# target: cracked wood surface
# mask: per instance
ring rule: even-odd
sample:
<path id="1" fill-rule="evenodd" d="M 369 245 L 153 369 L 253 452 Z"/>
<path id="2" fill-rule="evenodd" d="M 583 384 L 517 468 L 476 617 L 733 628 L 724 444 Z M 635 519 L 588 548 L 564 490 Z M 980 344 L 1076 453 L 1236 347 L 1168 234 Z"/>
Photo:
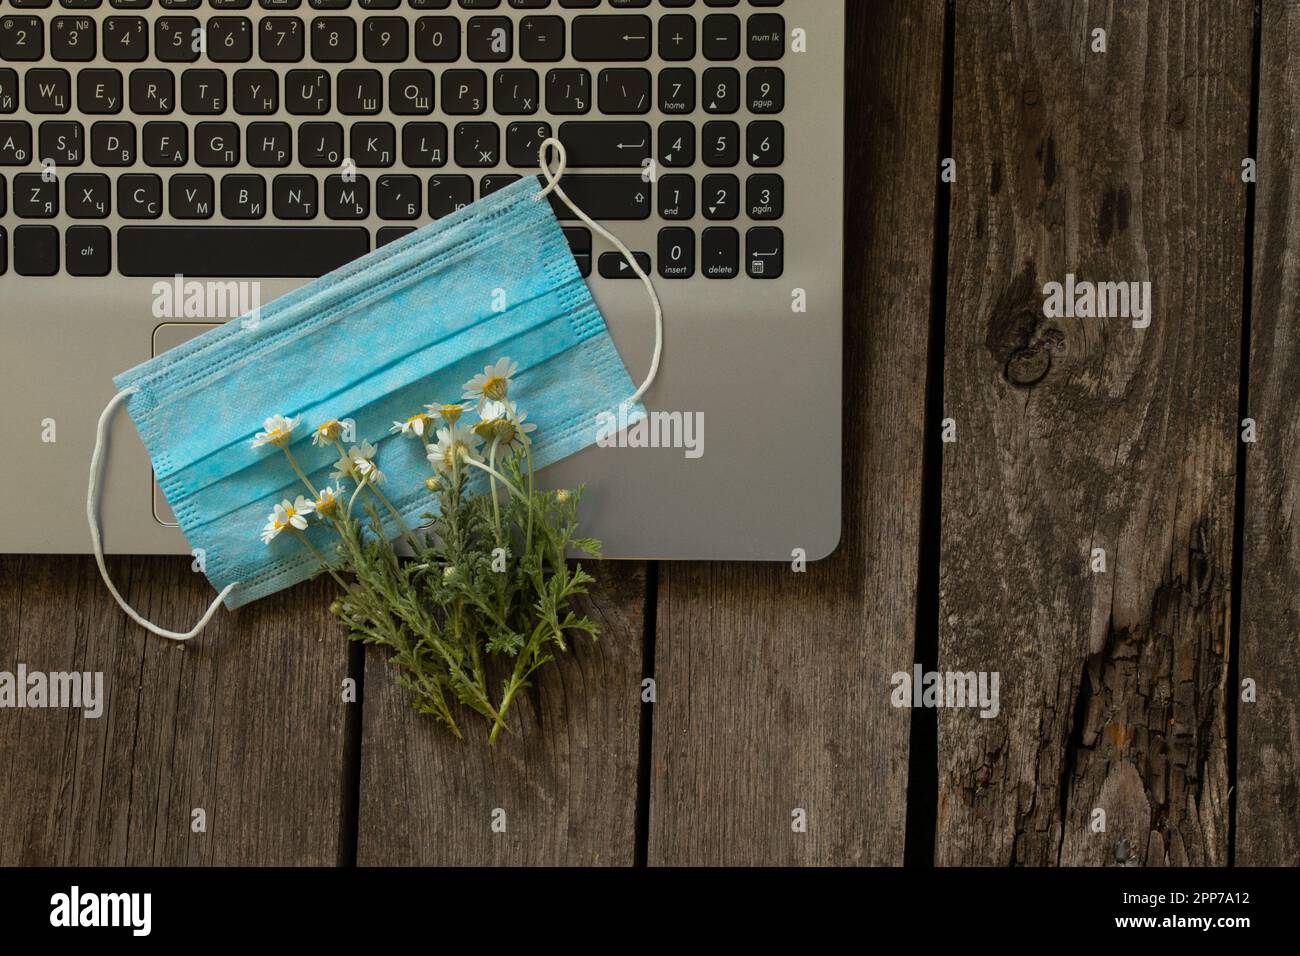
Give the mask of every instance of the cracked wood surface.
<path id="1" fill-rule="evenodd" d="M 1239 171 L 1249 132 L 1252 7 L 1246 0 L 1102 5 L 990 1 L 957 4 L 953 148 L 962 178 L 952 194 L 944 414 L 956 420 L 957 441 L 944 447 L 939 668 L 1001 672 L 1001 716 L 985 721 L 970 710 L 941 710 L 937 861 L 944 864 L 1226 864 L 1228 789 L 1225 692 L 1228 651 L 1245 202 Z M 1068 273 L 1082 280 L 1152 281 L 1155 317 L 1144 331 L 1119 318 L 1043 319 L 1042 287 Z M 1107 30 L 1108 53 L 1088 48 L 1093 27 Z M 1105 573 L 1089 569 L 1094 548 L 1105 549 Z M 1106 811 L 1105 833 L 1090 829 L 1094 808 Z"/>

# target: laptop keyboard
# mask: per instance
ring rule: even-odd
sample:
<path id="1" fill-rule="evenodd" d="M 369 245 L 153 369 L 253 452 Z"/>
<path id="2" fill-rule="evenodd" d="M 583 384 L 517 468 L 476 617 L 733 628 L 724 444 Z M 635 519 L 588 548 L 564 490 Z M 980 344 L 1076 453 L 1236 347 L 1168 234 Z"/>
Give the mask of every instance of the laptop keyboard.
<path id="1" fill-rule="evenodd" d="M 534 172 L 541 140 L 556 134 L 569 152 L 563 189 L 594 220 L 655 222 L 658 241 L 636 254 L 641 265 L 666 279 L 772 279 L 783 272 L 785 37 L 780 0 L 138 0 L 9 0 L 0 16 L 0 223 L 0 275 L 314 277 Z M 581 225 L 564 227 L 583 274 L 619 280 L 635 275 L 617 252 L 594 257 L 591 233 Z M 573 213 L 554 200 L 557 216 L 571 222 Z M 653 159 L 654 182 L 642 173 Z"/>

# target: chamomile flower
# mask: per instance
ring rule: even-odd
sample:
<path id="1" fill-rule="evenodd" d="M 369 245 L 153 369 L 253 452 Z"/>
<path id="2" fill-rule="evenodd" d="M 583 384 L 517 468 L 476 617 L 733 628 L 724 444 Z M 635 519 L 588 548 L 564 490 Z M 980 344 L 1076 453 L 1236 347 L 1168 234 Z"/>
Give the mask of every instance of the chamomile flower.
<path id="1" fill-rule="evenodd" d="M 281 447 L 287 447 L 293 431 L 300 422 L 300 417 L 288 418 L 282 415 L 274 415 L 264 421 L 264 431 L 256 433 L 251 447 L 256 448 L 271 444 Z"/>
<path id="2" fill-rule="evenodd" d="M 332 419 L 320 425 L 312 433 L 312 444 L 321 447 L 325 447 L 338 440 L 343 431 L 343 425 L 340 421 Z"/>
<path id="3" fill-rule="evenodd" d="M 480 413 L 482 420 L 474 426 L 475 433 L 486 441 L 496 441 L 501 448 L 508 448 L 517 443 L 524 445 L 532 444 L 528 434 L 536 430 L 536 424 L 526 422 L 527 413 L 512 402 L 504 402 L 490 401 L 483 404 Z"/>
<path id="4" fill-rule="evenodd" d="M 325 486 L 319 490 L 317 497 L 313 504 L 314 512 L 324 518 L 330 517 L 336 512 L 338 505 L 338 499 L 341 489 L 337 487 Z"/>
<path id="5" fill-rule="evenodd" d="M 453 467 L 456 458 L 478 460 L 480 456 L 477 450 L 482 441 L 471 429 L 460 425 L 454 425 L 447 428 L 437 430 L 437 443 L 427 447 L 427 459 L 438 468 L 450 471 Z"/>
<path id="6" fill-rule="evenodd" d="M 300 494 L 292 503 L 287 499 L 276 505 L 261 533 L 263 542 L 268 544 L 284 530 L 291 528 L 301 531 L 308 527 L 307 516 L 315 510 L 315 505 Z"/>
<path id="7" fill-rule="evenodd" d="M 426 432 L 432 424 L 430 416 L 425 413 L 420 413 L 402 422 L 394 422 L 390 430 L 392 433 L 411 434 L 422 440 Z"/>
<path id="8" fill-rule="evenodd" d="M 463 398 L 477 400 L 481 412 L 483 405 L 489 401 L 502 401 L 507 398 L 511 379 L 518 371 L 518 365 L 507 358 L 502 358 L 494 365 L 485 366 L 483 373 L 476 375 L 464 385 Z"/>
<path id="9" fill-rule="evenodd" d="M 377 472 L 372 460 L 377 450 L 368 442 L 364 441 L 359 445 L 352 448 L 336 462 L 331 478 L 336 479 L 348 478 L 358 482 L 364 479 L 366 475 L 372 471 Z M 364 471 L 361 467 L 363 461 L 368 466 Z"/>
<path id="10" fill-rule="evenodd" d="M 435 416 L 449 425 L 455 425 L 470 406 L 463 404 L 448 404 L 440 405 L 432 404 L 426 406 L 427 411 L 431 416 Z"/>

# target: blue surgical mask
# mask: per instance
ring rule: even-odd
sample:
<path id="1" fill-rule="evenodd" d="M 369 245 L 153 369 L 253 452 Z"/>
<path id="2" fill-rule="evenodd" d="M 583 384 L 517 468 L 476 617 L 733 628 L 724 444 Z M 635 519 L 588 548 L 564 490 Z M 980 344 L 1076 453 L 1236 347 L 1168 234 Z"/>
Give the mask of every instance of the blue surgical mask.
<path id="1" fill-rule="evenodd" d="M 422 445 L 389 431 L 430 403 L 459 402 L 463 383 L 504 355 L 519 364 L 511 390 L 523 398 L 538 429 L 533 455 L 539 469 L 596 442 L 598 416 L 631 404 L 634 419 L 645 415 L 634 387 L 545 194 L 552 191 L 569 203 L 557 183 L 565 161 L 560 148 L 560 167 L 544 189 L 530 176 L 274 301 L 254 316 L 233 320 L 114 378 L 119 393 L 104 412 L 92 464 L 88 516 L 103 579 L 128 615 L 160 635 L 182 640 L 199 632 L 222 600 L 233 609 L 310 577 L 319 562 L 290 535 L 264 544 L 258 533 L 273 503 L 299 495 L 301 487 L 276 448 L 250 448 L 259 424 L 272 413 L 301 417 L 288 446 L 316 488 L 327 486 L 339 451 L 312 443 L 312 426 L 333 419 L 349 420 L 358 441 L 371 441 L 389 499 L 408 525 L 417 526 L 436 505 L 424 482 L 429 473 Z M 198 626 L 187 634 L 170 633 L 143 620 L 121 599 L 103 567 L 95 494 L 104 434 L 117 403 L 124 402 L 150 456 L 157 480 L 191 548 L 202 549 L 207 577 L 220 594 Z M 649 279 L 636 267 L 654 302 L 660 340 L 663 326 Z M 390 516 L 384 530 L 396 538 L 398 525 Z M 600 234 L 610 235 L 575 209 Z"/>

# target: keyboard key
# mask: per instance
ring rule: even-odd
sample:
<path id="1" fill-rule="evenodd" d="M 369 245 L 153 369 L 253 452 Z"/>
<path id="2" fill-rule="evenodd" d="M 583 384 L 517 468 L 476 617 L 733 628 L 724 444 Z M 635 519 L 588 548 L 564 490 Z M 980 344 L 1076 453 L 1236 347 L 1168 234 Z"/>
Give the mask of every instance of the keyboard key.
<path id="1" fill-rule="evenodd" d="M 257 174 L 231 174 L 223 177 L 221 185 L 221 202 L 222 214 L 225 218 L 235 220 L 245 220 L 260 219 L 266 214 L 266 184 L 262 176 Z"/>
<path id="2" fill-rule="evenodd" d="M 382 122 L 354 123 L 349 132 L 350 158 L 360 167 L 390 167 L 395 164 L 397 153 L 395 128 L 391 124 Z"/>
<path id="3" fill-rule="evenodd" d="M 0 114 L 16 112 L 18 104 L 18 79 L 16 71 L 12 69 L 0 68 Z"/>
<path id="4" fill-rule="evenodd" d="M 173 112 L 175 101 L 175 81 L 172 72 L 166 69 L 138 69 L 132 71 L 129 78 L 129 99 L 131 112 L 146 115 L 164 115 Z"/>
<path id="5" fill-rule="evenodd" d="M 141 62 L 147 57 L 149 29 L 147 21 L 142 17 L 111 16 L 104 21 L 102 31 L 102 41 L 103 57 L 109 61 L 120 62 Z"/>
<path id="6" fill-rule="evenodd" d="M 666 167 L 686 167 L 694 164 L 696 147 L 695 142 L 696 133 L 695 126 L 688 122 L 665 122 L 659 126 L 659 163 Z"/>
<path id="7" fill-rule="evenodd" d="M 741 31 L 739 18 L 730 14 L 714 14 L 705 17 L 702 26 L 702 40 L 701 45 L 705 59 L 729 61 L 738 59 L 740 53 L 740 35 Z"/>
<path id="8" fill-rule="evenodd" d="M 25 276 L 53 276 L 59 272 L 59 237 L 57 227 L 45 225 L 19 225 L 14 229 L 13 246 L 13 265 L 16 273 Z"/>
<path id="9" fill-rule="evenodd" d="M 163 16 L 154 21 L 154 39 L 155 57 L 164 62 L 192 62 L 197 61 L 199 54 L 195 44 L 202 41 L 203 33 L 197 18 L 186 16 Z"/>
<path id="10" fill-rule="evenodd" d="M 659 56 L 666 61 L 687 61 L 694 58 L 696 51 L 696 19 L 689 15 L 666 15 L 659 18 L 658 30 Z"/>
<path id="11" fill-rule="evenodd" d="M 224 71 L 211 69 L 186 69 L 181 75 L 181 105 L 184 112 L 193 115 L 216 115 L 224 112 L 226 105 L 226 75 Z"/>
<path id="12" fill-rule="evenodd" d="M 77 225 L 68 228 L 65 235 L 67 272 L 74 276 L 105 276 L 109 274 L 111 255 L 111 237 L 109 229 L 103 226 L 89 225 Z"/>
<path id="13" fill-rule="evenodd" d="M 659 275 L 667 279 L 687 279 L 695 274 L 695 233 L 691 228 L 671 227 L 660 230 L 658 241 Z"/>
<path id="14" fill-rule="evenodd" d="M 589 216 L 597 220 L 643 220 L 649 217 L 651 210 L 651 185 L 642 181 L 641 175 L 613 174 L 571 174 L 564 177 L 563 188 L 573 202 Z M 558 218 L 568 220 L 577 218 L 553 193 L 549 196 Z"/>
<path id="15" fill-rule="evenodd" d="M 253 122 L 245 128 L 245 151 L 249 165 L 256 167 L 284 167 L 288 165 L 292 156 L 293 133 L 289 124 L 281 122 Z"/>
<path id="16" fill-rule="evenodd" d="M 251 59 L 253 46 L 253 35 L 251 23 L 247 17 L 212 17 L 207 22 L 206 54 L 212 62 L 246 62 Z"/>
<path id="17" fill-rule="evenodd" d="M 747 51 L 750 59 L 760 61 L 780 60 L 784 54 L 785 20 L 780 14 L 755 14 L 750 16 L 747 22 Z"/>
<path id="18" fill-rule="evenodd" d="M 314 176 L 301 174 L 283 174 L 275 177 L 272 184 L 272 196 L 273 212 L 276 218 L 286 220 L 313 219 L 317 212 L 317 183 Z"/>
<path id="19" fill-rule="evenodd" d="M 522 59 L 531 62 L 556 62 L 564 57 L 566 46 L 566 28 L 563 19 L 557 16 L 526 16 L 521 22 L 519 33 L 519 51 Z"/>
<path id="20" fill-rule="evenodd" d="M 750 176 L 747 182 L 746 202 L 749 217 L 756 220 L 770 220 L 779 219 L 783 216 L 784 196 L 784 184 L 781 176 L 774 174 L 756 174 Z"/>
<path id="21" fill-rule="evenodd" d="M 749 124 L 747 131 L 747 151 L 751 164 L 756 167 L 773 167 L 781 165 L 784 161 L 784 128 L 781 123 L 772 121 L 756 121 Z"/>
<path id="22" fill-rule="evenodd" d="M 497 123 L 462 123 L 457 125 L 455 133 L 455 158 L 458 165 L 468 168 L 489 168 L 497 165 L 500 160 L 500 136 Z"/>
<path id="23" fill-rule="evenodd" d="M 4 275 L 7 271 L 8 265 L 8 250 L 7 231 L 2 227 L 0 227 L 0 275 Z M 3 188 L 3 177 L 0 177 L 0 188 Z"/>
<path id="24" fill-rule="evenodd" d="M 326 177 L 324 187 L 324 207 L 326 216 L 331 219 L 340 220 L 356 220 L 368 218 L 370 211 L 370 200 L 369 181 L 366 176 L 357 174 L 354 178 L 345 179 L 343 175 L 333 175 Z"/>
<path id="25" fill-rule="evenodd" d="M 660 71 L 658 79 L 659 97 L 659 111 L 666 114 L 689 114 L 695 111 L 696 103 L 696 77 L 694 71 L 688 68 L 673 68 Z"/>
<path id="26" fill-rule="evenodd" d="M 238 125 L 230 122 L 201 122 L 194 127 L 194 159 L 198 165 L 208 167 L 233 167 L 239 163 L 241 133 Z"/>
<path id="27" fill-rule="evenodd" d="M 747 236 L 747 270 L 750 277 L 758 279 L 778 279 L 783 273 L 783 259 L 784 241 L 782 229 L 773 227 L 754 227 L 749 230 Z"/>
<path id="28" fill-rule="evenodd" d="M 688 220 L 695 216 L 695 180 L 693 176 L 685 174 L 669 174 L 660 177 L 657 185 L 658 199 L 658 211 L 661 218 L 668 220 Z"/>
<path id="29" fill-rule="evenodd" d="M 732 68 L 711 68 L 704 72 L 702 84 L 704 93 L 703 102 L 705 111 L 714 114 L 733 114 L 739 111 L 741 100 L 741 85 L 739 72 Z"/>
<path id="30" fill-rule="evenodd" d="M 65 210 L 70 217 L 81 219 L 102 219 L 107 217 L 111 210 L 111 183 L 108 176 L 98 173 L 74 173 L 64 179 L 65 195 Z"/>
<path id="31" fill-rule="evenodd" d="M 487 83 L 486 74 L 480 70 L 445 70 L 442 75 L 442 108 L 444 112 L 453 115 L 473 115 L 485 113 L 487 105 Z"/>
<path id="32" fill-rule="evenodd" d="M 473 201 L 473 183 L 470 177 L 465 175 L 433 176 L 429 181 L 428 190 L 428 212 L 431 218 L 439 219 L 467 206 Z"/>
<path id="33" fill-rule="evenodd" d="M 59 166 L 79 166 L 84 160 L 84 131 L 81 123 L 74 121 L 46 121 L 41 124 L 38 133 L 39 160 L 52 160 Z"/>
<path id="34" fill-rule="evenodd" d="M 77 81 L 78 108 L 84 113 L 95 114 L 113 114 L 121 111 L 123 104 L 123 85 L 121 73 L 114 69 L 84 69 L 78 72 Z"/>
<path id="35" fill-rule="evenodd" d="M 488 196 L 520 180 L 521 176 L 517 174 L 492 174 L 483 176 L 480 185 L 480 198 Z"/>
<path id="36" fill-rule="evenodd" d="M 160 167 L 182 166 L 188 162 L 188 128 L 181 122 L 149 122 L 144 125 L 141 136 L 142 144 L 142 157 L 146 165 Z"/>
<path id="37" fill-rule="evenodd" d="M 126 276 L 167 277 L 179 274 L 195 277 L 253 277 L 316 278 L 369 252 L 369 232 L 359 227 L 267 226 L 209 227 L 125 226 L 118 231 L 118 271 Z"/>
<path id="38" fill-rule="evenodd" d="M 423 69 L 393 70 L 389 75 L 389 110 L 398 115 L 427 115 L 433 112 L 435 98 L 434 91 L 434 77 L 431 71 Z"/>
<path id="39" fill-rule="evenodd" d="M 712 167 L 730 167 L 738 165 L 740 156 L 740 136 L 738 124 L 732 122 L 716 121 L 706 123 L 702 132 L 702 157 L 705 164 Z"/>
<path id="40" fill-rule="evenodd" d="M 506 132 L 506 160 L 509 165 L 519 168 L 532 168 L 537 166 L 541 144 L 552 135 L 552 129 L 549 123 L 525 122 L 515 122 L 508 125 Z M 569 163 L 573 166 L 573 151 L 569 151 Z"/>
<path id="41" fill-rule="evenodd" d="M 13 195 L 13 214 L 19 217 L 43 219 L 54 218 L 59 213 L 59 184 L 56 178 L 46 178 L 42 173 L 22 173 L 14 176 Z"/>
<path id="42" fill-rule="evenodd" d="M 415 41 L 415 52 L 418 59 L 423 62 L 456 62 L 460 56 L 460 28 L 459 21 L 452 17 L 422 17 L 416 22 Z"/>
<path id="43" fill-rule="evenodd" d="M 96 57 L 97 41 L 95 21 L 88 16 L 57 16 L 52 21 L 50 31 L 50 55 L 56 60 L 68 62 L 88 62 Z"/>
<path id="44" fill-rule="evenodd" d="M 274 70 L 244 69 L 235 72 L 232 79 L 232 98 L 235 111 L 242 115 L 269 115 L 277 112 L 279 101 L 279 78 Z"/>
<path id="45" fill-rule="evenodd" d="M 415 231 L 415 227 L 403 227 L 388 226 L 379 228 L 376 238 L 376 248 L 382 247 L 391 243 Z"/>
<path id="46" fill-rule="evenodd" d="M 535 71 L 527 69 L 502 69 L 495 73 L 493 83 L 494 88 L 493 105 L 496 112 L 501 115 L 530 115 L 537 112 L 539 104 L 539 80 Z"/>
<path id="47" fill-rule="evenodd" d="M 383 77 L 377 70 L 343 70 L 337 76 L 337 103 L 339 111 L 348 115 L 376 115 L 383 105 Z"/>
<path id="48" fill-rule="evenodd" d="M 733 220 L 738 218 L 740 209 L 740 187 L 738 177 L 728 174 L 712 174 L 703 178 L 702 197 L 705 218 L 712 220 Z"/>
<path id="49" fill-rule="evenodd" d="M 421 210 L 423 185 L 419 177 L 414 175 L 383 175 L 378 178 L 376 185 L 376 210 L 379 217 L 388 220 L 406 220 L 418 218 Z"/>
<path id="50" fill-rule="evenodd" d="M 746 92 L 749 110 L 754 113 L 763 114 L 780 113 L 784 107 L 784 74 L 781 69 L 774 67 L 757 67 L 750 70 L 747 77 L 747 88 Z"/>
<path id="51" fill-rule="evenodd" d="M 511 20 L 506 17 L 472 17 L 469 21 L 466 33 L 466 51 L 470 60 L 478 62 L 504 62 L 510 60 L 513 54 L 513 33 Z"/>
<path id="52" fill-rule="evenodd" d="M 90 153 L 91 161 L 94 165 L 104 167 L 128 167 L 134 165 L 137 159 L 136 146 L 136 125 L 130 122 L 102 121 L 93 124 L 91 128 L 91 142 Z"/>
<path id="53" fill-rule="evenodd" d="M 204 174 L 178 174 L 172 176 L 168 183 L 168 203 L 171 217 L 181 219 L 205 219 L 213 217 L 215 198 L 214 182 L 211 176 Z"/>
<path id="54" fill-rule="evenodd" d="M 290 70 L 285 77 L 284 93 L 286 110 L 292 115 L 322 115 L 328 112 L 331 104 L 329 75 L 325 71 L 315 70 Z"/>
<path id="55" fill-rule="evenodd" d="M 370 17 L 365 20 L 362 33 L 363 58 L 369 62 L 386 63 L 399 63 L 405 61 L 408 55 L 408 21 L 400 17 Z"/>
<path id="56" fill-rule="evenodd" d="M 60 69 L 29 69 L 24 78 L 26 108 L 29 113 L 44 114 L 62 114 L 69 111 L 72 104 L 71 77 L 67 70 Z"/>
<path id="57" fill-rule="evenodd" d="M 701 270 L 703 275 L 710 279 L 730 280 L 739 276 L 739 235 L 735 229 L 728 227 L 711 227 L 703 231 L 701 243 Z"/>
<path id="58" fill-rule="evenodd" d="M 592 248 L 592 238 L 590 230 L 583 226 L 567 226 L 562 228 L 571 250 L 575 255 L 584 253 L 590 255 Z"/>
<path id="59" fill-rule="evenodd" d="M 32 129 L 26 121 L 0 121 L 0 165 L 19 166 L 27 165 L 31 161 L 32 153 Z"/>
<path id="60" fill-rule="evenodd" d="M 304 166 L 334 168 L 340 164 L 343 156 L 343 132 L 341 124 L 330 122 L 307 122 L 298 126 L 298 145 L 299 163 Z"/>
<path id="61" fill-rule="evenodd" d="M 162 213 L 162 182 L 159 176 L 152 174 L 125 174 L 117 178 L 117 211 L 121 217 L 131 219 L 150 219 L 159 218 Z"/>
<path id="62" fill-rule="evenodd" d="M 596 122 L 570 121 L 560 125 L 559 138 L 567 151 L 568 165 L 573 168 L 592 167 L 640 167 L 651 156 L 650 145 L 651 130 L 647 122 Z M 534 149 L 532 165 L 536 163 L 537 155 Z"/>
<path id="63" fill-rule="evenodd" d="M 572 21 L 572 49 L 574 60 L 595 62 L 644 61 L 650 58 L 652 44 L 651 37 L 652 25 L 649 17 L 642 15 L 580 15 Z"/>
<path id="64" fill-rule="evenodd" d="M 634 279 L 638 278 L 637 274 L 621 252 L 605 252 L 598 259 L 598 271 L 603 278 L 612 279 Z M 633 255 L 642 271 L 648 275 L 652 267 L 651 260 L 648 253 L 633 250 Z"/>
<path id="65" fill-rule="evenodd" d="M 646 69 L 607 69 L 600 73 L 598 85 L 599 109 L 606 114 L 643 114 L 648 113 L 651 105 L 651 73 Z"/>
<path id="66" fill-rule="evenodd" d="M 37 16 L 19 16 L 7 15 L 0 19 L 0 60 L 12 62 L 28 62 L 40 60 L 44 54 L 44 22 Z M 18 262 L 17 248 L 15 248 L 15 269 Z M 56 266 L 57 270 L 57 236 L 56 238 Z M 15 245 L 17 242 L 17 232 L 15 232 Z"/>
<path id="67" fill-rule="evenodd" d="M 591 77 L 586 69 L 554 69 L 547 74 L 547 111 L 557 115 L 576 115 L 588 113 L 591 103 Z"/>
<path id="68" fill-rule="evenodd" d="M 446 126 L 439 122 L 414 122 L 404 124 L 402 131 L 402 165 L 413 168 L 433 168 L 445 166 L 447 160 L 447 150 L 448 136 Z"/>
<path id="69" fill-rule="evenodd" d="M 311 47 L 313 59 L 319 62 L 332 63 L 346 63 L 355 59 L 356 49 L 355 21 L 348 17 L 319 17 L 312 20 L 311 31 Z"/>
<path id="70" fill-rule="evenodd" d="M 273 63 L 301 62 L 305 54 L 305 28 L 302 20 L 296 17 L 277 17 L 263 17 L 258 24 L 258 51 L 260 60 Z"/>

